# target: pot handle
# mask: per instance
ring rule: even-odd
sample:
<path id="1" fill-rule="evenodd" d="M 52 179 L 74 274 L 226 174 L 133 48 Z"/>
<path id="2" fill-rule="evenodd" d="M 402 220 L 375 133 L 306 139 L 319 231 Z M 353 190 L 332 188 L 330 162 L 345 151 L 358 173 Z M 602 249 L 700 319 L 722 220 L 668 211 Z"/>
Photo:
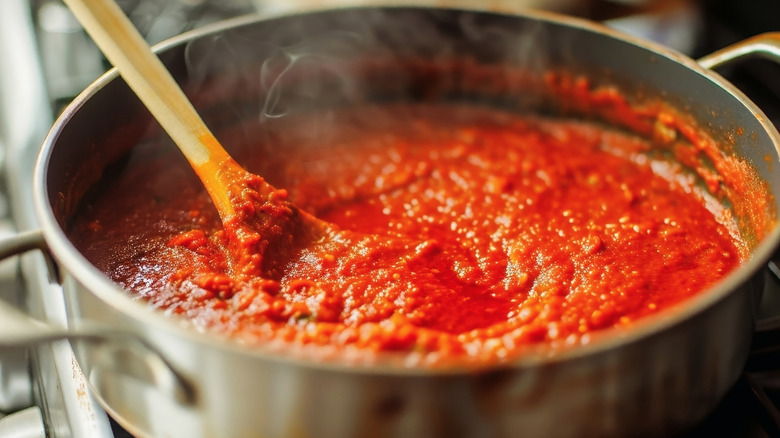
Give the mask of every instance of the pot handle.
<path id="1" fill-rule="evenodd" d="M 697 60 L 700 65 L 708 69 L 713 69 L 745 59 L 755 57 L 762 57 L 780 63 L 780 32 L 768 32 L 751 37 L 716 51 Z"/>
<path id="2" fill-rule="evenodd" d="M 28 315 L 5 301 L 0 300 L 0 349 L 7 348 L 29 347 L 37 344 L 62 340 L 80 340 L 100 345 L 99 353 L 90 380 L 101 394 L 112 385 L 110 376 L 119 374 L 128 376 L 153 386 L 183 406 L 194 406 L 197 401 L 197 394 L 194 386 L 166 360 L 157 348 L 142 338 L 130 332 L 113 329 L 102 325 L 93 325 L 85 324 L 77 329 L 61 328 L 43 322 Z M 0 240 L 0 260 L 35 249 L 41 249 L 49 267 L 52 280 L 58 278 L 56 266 L 40 231 L 29 231 L 7 239 Z"/>
<path id="3" fill-rule="evenodd" d="M 12 256 L 18 255 L 28 251 L 38 249 L 43 253 L 49 274 L 51 282 L 59 282 L 59 270 L 46 244 L 41 230 L 32 230 L 19 233 L 15 236 L 8 238 L 0 239 L 0 260 L 4 260 Z"/>

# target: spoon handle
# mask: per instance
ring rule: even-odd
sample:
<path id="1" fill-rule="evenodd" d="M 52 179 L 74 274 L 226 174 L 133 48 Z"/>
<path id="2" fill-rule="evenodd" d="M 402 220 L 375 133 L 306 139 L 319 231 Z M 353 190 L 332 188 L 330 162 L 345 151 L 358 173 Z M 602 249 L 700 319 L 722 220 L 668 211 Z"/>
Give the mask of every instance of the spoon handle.
<path id="1" fill-rule="evenodd" d="M 231 213 L 233 209 L 227 197 L 227 189 L 219 188 L 220 182 L 216 177 L 221 165 L 232 160 L 205 124 L 172 76 L 114 0 L 63 0 L 67 5 L 107 58 L 117 69 L 125 81 L 141 100 L 183 153 L 205 184 L 221 213 Z"/>

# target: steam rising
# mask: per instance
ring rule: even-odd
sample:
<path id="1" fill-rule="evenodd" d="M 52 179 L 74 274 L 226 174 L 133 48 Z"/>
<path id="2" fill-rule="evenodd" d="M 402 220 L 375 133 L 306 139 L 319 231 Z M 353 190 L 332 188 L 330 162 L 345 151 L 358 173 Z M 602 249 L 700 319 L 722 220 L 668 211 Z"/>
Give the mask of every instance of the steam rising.
<path id="1" fill-rule="evenodd" d="M 232 119 L 265 125 L 261 139 L 245 125 L 246 136 L 237 149 L 255 148 L 268 142 L 281 127 L 277 120 L 318 111 L 318 117 L 308 117 L 306 126 L 299 127 L 307 141 L 316 142 L 332 134 L 333 127 L 328 112 L 337 107 L 388 102 L 446 101 L 490 98 L 514 106 L 521 106 L 538 98 L 517 75 L 517 70 L 538 77 L 548 66 L 547 52 L 539 47 L 547 39 L 543 24 L 532 20 L 523 21 L 514 16 L 442 9 L 411 8 L 336 10 L 268 20 L 259 25 L 240 27 L 192 41 L 184 48 L 190 93 L 198 96 L 196 106 L 220 108 L 203 112 L 205 121 L 212 126 L 225 125 L 225 113 L 230 113 Z M 378 114 L 377 117 L 396 117 L 400 114 Z"/>
<path id="2" fill-rule="evenodd" d="M 337 86 L 329 91 L 345 96 L 349 100 L 354 100 L 357 95 L 357 82 L 351 78 L 351 72 L 340 61 L 361 48 L 361 36 L 355 33 L 335 32 L 331 34 L 324 35 L 322 39 L 309 40 L 287 47 L 280 47 L 267 59 L 262 64 L 259 70 L 261 89 L 266 92 L 260 118 L 278 118 L 287 115 L 284 98 L 287 78 L 297 76 L 297 71 L 319 70 L 319 74 L 336 79 L 328 83 Z M 310 80 L 291 85 L 296 88 L 296 94 L 313 100 L 327 90 L 322 89 L 322 82 L 315 80 Z"/>

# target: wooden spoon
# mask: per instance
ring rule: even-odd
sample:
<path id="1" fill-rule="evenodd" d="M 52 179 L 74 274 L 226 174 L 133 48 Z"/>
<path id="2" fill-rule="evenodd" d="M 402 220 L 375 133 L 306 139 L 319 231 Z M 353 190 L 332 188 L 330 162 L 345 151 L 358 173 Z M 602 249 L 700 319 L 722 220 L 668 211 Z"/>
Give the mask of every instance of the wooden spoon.
<path id="1" fill-rule="evenodd" d="M 297 208 L 286 200 L 286 192 L 273 187 L 260 177 L 247 172 L 228 154 L 205 124 L 174 79 L 114 0 L 64 0 L 67 5 L 101 50 L 183 153 L 201 180 L 214 203 L 226 230 L 241 246 L 240 250 L 252 245 L 251 253 L 263 255 L 266 251 L 285 251 L 327 234 L 333 226 Z M 269 266 L 263 266 L 261 270 L 268 275 Z"/>

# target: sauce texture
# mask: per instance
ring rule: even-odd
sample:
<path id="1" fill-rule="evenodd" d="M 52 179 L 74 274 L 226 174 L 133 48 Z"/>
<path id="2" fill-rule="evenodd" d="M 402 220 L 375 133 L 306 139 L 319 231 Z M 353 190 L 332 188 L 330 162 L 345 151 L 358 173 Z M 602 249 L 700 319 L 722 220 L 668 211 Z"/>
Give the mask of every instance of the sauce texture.
<path id="1" fill-rule="evenodd" d="M 368 354 L 398 350 L 427 363 L 466 357 L 486 362 L 512 359 L 527 347 L 545 343 L 555 348 L 585 344 L 594 331 L 631 325 L 635 320 L 668 308 L 714 284 L 742 262 L 745 252 L 726 211 L 709 201 L 679 169 L 648 157 L 649 143 L 595 124 L 530 117 L 476 106 L 401 106 L 335 112 L 290 124 L 290 129 L 269 133 L 261 127 L 241 129 L 240 141 L 252 143 L 239 160 L 280 189 L 278 195 L 339 228 L 327 239 L 287 250 L 270 271 L 259 271 L 252 262 L 232 255 L 219 218 L 192 170 L 169 148 L 143 147 L 101 182 L 72 225 L 70 237 L 83 254 L 110 278 L 151 305 L 244 342 L 312 345 Z"/>

